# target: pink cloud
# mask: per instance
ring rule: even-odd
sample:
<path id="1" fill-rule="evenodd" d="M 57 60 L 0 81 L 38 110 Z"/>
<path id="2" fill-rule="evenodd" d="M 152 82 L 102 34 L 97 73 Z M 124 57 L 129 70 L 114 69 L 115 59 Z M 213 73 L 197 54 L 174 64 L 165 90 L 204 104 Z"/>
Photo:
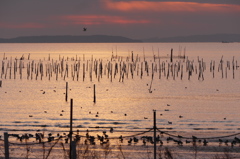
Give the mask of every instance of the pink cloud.
<path id="1" fill-rule="evenodd" d="M 87 25 L 96 24 L 94 25 L 103 24 L 139 24 L 150 23 L 150 21 L 149 20 L 139 19 L 140 20 L 134 19 L 130 19 L 120 16 L 116 16 L 98 15 L 66 15 L 68 16 L 63 16 L 59 18 L 62 20 L 64 20 L 65 21 L 61 23 L 66 25 L 71 24 L 83 24 Z"/>
<path id="2" fill-rule="evenodd" d="M 240 5 L 224 4 L 201 3 L 191 2 L 159 2 L 141 1 L 124 1 L 114 2 L 111 0 L 102 0 L 105 4 L 105 6 L 107 9 L 123 11 L 127 12 L 132 11 L 140 11 L 169 12 L 240 12 Z"/>
<path id="3" fill-rule="evenodd" d="M 24 29 L 35 28 L 33 29 L 40 28 L 45 28 L 46 26 L 42 24 L 34 23 L 27 23 L 19 24 L 5 23 L 0 23 L 0 28 L 4 28 L 17 29 L 15 28 L 20 29 Z"/>

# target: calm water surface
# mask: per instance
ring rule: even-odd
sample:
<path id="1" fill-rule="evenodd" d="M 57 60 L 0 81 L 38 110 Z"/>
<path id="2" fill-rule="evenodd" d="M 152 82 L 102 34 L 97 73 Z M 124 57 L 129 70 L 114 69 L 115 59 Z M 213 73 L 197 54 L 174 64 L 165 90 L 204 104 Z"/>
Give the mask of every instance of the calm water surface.
<path id="1" fill-rule="evenodd" d="M 240 124 L 239 109 L 240 97 L 240 74 L 238 66 L 240 62 L 240 43 L 96 43 L 82 43 L 78 44 L 0 44 L 0 69 L 2 85 L 0 89 L 0 117 L 1 121 L 0 126 L 0 136 L 6 131 L 11 133 L 17 131 L 20 133 L 41 131 L 52 132 L 67 132 L 69 129 L 70 104 L 69 99 L 73 98 L 74 112 L 74 130 L 108 130 L 111 126 L 117 131 L 144 131 L 148 128 L 152 128 L 153 124 L 153 110 L 157 110 L 157 127 L 167 131 L 172 131 L 195 134 L 196 133 L 235 133 L 239 132 Z M 180 73 L 174 77 L 170 72 L 168 79 L 162 70 L 159 75 L 159 65 L 165 63 L 167 70 L 167 65 L 170 61 L 171 48 L 174 56 L 186 54 L 187 58 L 186 60 L 174 58 L 173 64 L 181 63 L 183 70 L 183 76 L 181 80 Z M 133 63 L 131 60 L 133 52 L 134 60 L 138 57 L 138 61 L 134 62 L 136 67 L 132 77 L 130 71 L 123 81 L 118 81 L 121 79 L 120 72 L 116 74 L 115 78 L 108 75 L 108 63 L 112 64 L 114 70 L 116 63 L 120 64 L 121 59 L 125 63 L 129 71 Z M 50 77 L 46 70 L 47 66 L 61 63 L 62 58 L 64 66 L 69 65 L 69 75 L 64 80 L 63 75 L 52 73 Z M 34 60 L 35 65 L 43 63 L 44 75 L 41 81 L 35 70 L 33 75 L 27 79 L 27 64 L 31 64 Z M 93 72 L 92 82 L 90 79 L 90 64 L 95 61 L 102 61 L 103 65 L 103 76 L 98 80 Z M 20 77 L 20 71 L 18 68 L 15 80 L 13 73 L 13 65 L 14 59 L 19 59 L 24 55 L 23 66 L 24 64 L 22 79 Z M 79 79 L 72 78 L 73 65 L 80 62 L 80 68 Z M 186 63 L 187 59 L 193 63 L 194 71 L 190 79 L 186 70 Z M 203 74 L 205 79 L 198 79 L 199 73 L 199 64 L 198 60 L 203 61 L 206 67 Z M 144 57 L 147 62 L 149 67 L 149 76 L 144 69 L 142 79 L 140 73 L 141 63 L 145 68 Z M 69 94 L 67 103 L 65 100 L 65 90 L 66 82 L 68 82 L 69 88 Z M 211 61 L 215 61 L 215 67 L 214 78 L 210 68 Z M 93 103 L 93 85 L 96 84 L 96 103 Z M 223 74 L 219 67 L 221 57 L 223 60 Z M 10 67 L 7 68 L 7 62 L 10 66 L 10 61 L 12 61 L 11 80 L 10 77 Z M 152 81 L 152 64 L 156 68 Z M 85 78 L 83 81 L 83 67 L 85 67 Z M 160 62 L 156 58 L 154 62 L 153 56 L 160 57 Z M 111 60 L 112 55 L 119 57 Z M 2 68 L 4 62 L 4 74 Z M 234 62 L 234 72 L 233 69 L 233 60 Z M 151 92 L 148 90 L 151 86 Z"/>

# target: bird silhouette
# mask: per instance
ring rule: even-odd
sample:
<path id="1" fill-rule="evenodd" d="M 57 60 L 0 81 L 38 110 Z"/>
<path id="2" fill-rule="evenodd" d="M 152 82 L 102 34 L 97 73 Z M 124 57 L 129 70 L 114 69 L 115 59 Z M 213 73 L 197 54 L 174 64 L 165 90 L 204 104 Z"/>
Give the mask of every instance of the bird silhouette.
<path id="1" fill-rule="evenodd" d="M 83 31 L 87 31 L 87 27 L 86 29 L 84 26 Z"/>

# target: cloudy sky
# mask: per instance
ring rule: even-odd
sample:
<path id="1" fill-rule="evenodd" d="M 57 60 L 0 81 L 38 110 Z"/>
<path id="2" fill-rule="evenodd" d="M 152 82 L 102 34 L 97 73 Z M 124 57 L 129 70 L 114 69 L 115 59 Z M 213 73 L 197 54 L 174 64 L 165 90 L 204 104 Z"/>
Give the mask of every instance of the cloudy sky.
<path id="1" fill-rule="evenodd" d="M 44 35 L 114 35 L 123 36 L 135 39 L 141 39 L 155 37 L 164 37 L 207 34 L 226 33 L 235 33 L 240 34 L 240 0 L 0 0 L 0 38 L 9 38 L 21 36 Z M 88 28 L 86 32 L 82 31 L 84 27 Z"/>

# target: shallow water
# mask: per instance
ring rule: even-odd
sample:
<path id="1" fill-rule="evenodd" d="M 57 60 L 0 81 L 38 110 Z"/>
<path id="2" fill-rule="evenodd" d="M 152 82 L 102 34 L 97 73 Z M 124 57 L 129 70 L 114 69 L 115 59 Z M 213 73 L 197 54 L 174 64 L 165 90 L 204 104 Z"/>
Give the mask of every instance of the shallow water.
<path id="1" fill-rule="evenodd" d="M 129 43 L 123 43 L 117 44 L 107 43 L 87 44 L 0 44 L 0 55 L 1 61 L 0 66 L 2 69 L 2 61 L 5 61 L 5 73 L 1 76 L 2 84 L 0 91 L 1 103 L 0 120 L 1 118 L 0 131 L 1 134 L 6 131 L 10 133 L 18 131 L 20 133 L 41 131 L 52 132 L 69 132 L 70 99 L 73 99 L 73 108 L 74 110 L 73 119 L 74 132 L 78 129 L 84 131 L 87 129 L 92 130 L 108 130 L 111 126 L 116 131 L 136 131 L 140 132 L 153 127 L 153 110 L 157 111 L 157 127 L 167 131 L 195 134 L 200 132 L 219 133 L 234 133 L 239 132 L 240 124 L 239 111 L 240 91 L 239 70 L 236 66 L 236 62 L 239 61 L 240 49 L 240 43 Z M 203 59 L 206 65 L 206 70 L 204 70 L 204 79 L 198 79 L 199 72 L 194 71 L 189 81 L 186 69 L 186 61 L 182 59 L 174 59 L 174 63 L 180 61 L 183 66 L 183 79 L 180 78 L 180 73 L 174 77 L 170 74 L 169 78 L 162 72 L 159 80 L 159 61 L 153 59 L 153 54 L 156 57 L 160 56 L 160 63 L 169 63 L 170 51 L 172 47 L 174 51 L 174 55 L 186 55 L 190 61 L 194 62 L 194 69 L 199 67 L 198 59 Z M 124 80 L 119 82 L 120 76 L 119 71 L 115 78 L 108 75 L 107 66 L 110 60 L 114 67 L 115 63 L 120 63 L 120 58 L 111 61 L 112 55 L 120 57 L 126 63 L 131 63 L 131 57 L 133 51 L 134 58 L 141 57 L 136 63 L 136 69 L 133 76 L 129 73 L 127 78 L 126 74 Z M 70 70 L 72 65 L 80 60 L 80 70 L 79 79 L 72 79 L 69 70 L 69 76 L 64 79 L 60 74 L 57 75 L 53 73 L 49 81 L 49 76 L 46 72 L 47 65 L 58 63 L 64 58 L 64 65 L 68 64 Z M 90 79 L 90 65 L 87 71 L 83 82 L 83 63 L 85 66 L 95 60 L 102 60 L 104 68 L 103 76 L 98 80 L 93 73 L 92 82 Z M 24 54 L 24 64 L 22 80 L 18 71 L 15 80 L 12 69 L 10 80 L 10 68 L 6 71 L 6 66 L 9 61 L 20 58 Z M 42 79 L 34 73 L 32 77 L 27 78 L 27 64 L 32 62 L 36 63 L 40 63 L 40 59 L 43 64 L 44 74 Z M 144 58 L 149 63 L 149 76 L 145 70 L 141 79 L 140 74 L 140 68 Z M 68 102 L 65 101 L 65 90 L 66 82 L 68 82 L 69 87 Z M 210 60 L 215 61 L 215 66 L 214 79 L 212 71 L 210 73 Z M 152 81 L 152 63 L 156 64 L 157 70 Z M 222 72 L 217 69 L 223 55 L 223 79 Z M 96 103 L 93 102 L 93 85 L 96 84 Z M 233 77 L 232 62 L 234 57 L 235 64 L 234 77 Z M 227 67 L 227 61 L 230 61 L 230 71 Z M 76 61 L 72 61 L 73 57 Z M 130 61 L 126 61 L 128 57 Z M 151 85 L 151 93 L 149 90 Z"/>

